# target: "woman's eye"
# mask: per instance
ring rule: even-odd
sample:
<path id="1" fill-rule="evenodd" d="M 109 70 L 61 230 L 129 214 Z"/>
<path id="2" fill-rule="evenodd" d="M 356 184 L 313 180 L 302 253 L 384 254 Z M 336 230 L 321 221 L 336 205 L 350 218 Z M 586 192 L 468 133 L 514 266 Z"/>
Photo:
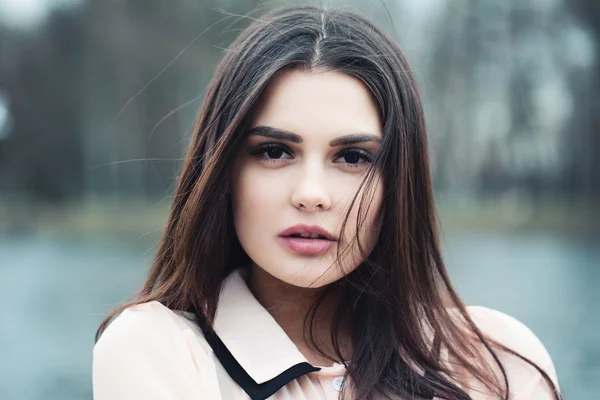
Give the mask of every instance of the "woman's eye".
<path id="1" fill-rule="evenodd" d="M 273 159 L 278 159 L 282 157 L 285 153 L 284 153 L 283 149 L 279 148 L 268 148 L 263 154 Z"/>
<path id="2" fill-rule="evenodd" d="M 293 153 L 287 146 L 277 143 L 264 143 L 256 146 L 248 150 L 249 154 L 254 157 L 265 163 L 279 164 L 285 160 L 294 158 Z M 344 164 L 348 168 L 361 168 L 372 162 L 373 156 L 366 150 L 358 148 L 351 148 L 340 151 L 335 157 L 334 163 Z"/>
<path id="3" fill-rule="evenodd" d="M 345 163 L 350 165 L 353 167 L 357 167 L 363 164 L 372 162 L 372 155 L 367 151 L 363 149 L 347 149 L 340 152 L 334 162 L 341 163 Z"/>
<path id="4" fill-rule="evenodd" d="M 268 161 L 284 159 L 292 158 L 291 155 L 291 151 L 285 146 L 280 144 L 272 143 L 267 143 L 256 147 L 249 150 L 249 154 L 264 160 Z"/>

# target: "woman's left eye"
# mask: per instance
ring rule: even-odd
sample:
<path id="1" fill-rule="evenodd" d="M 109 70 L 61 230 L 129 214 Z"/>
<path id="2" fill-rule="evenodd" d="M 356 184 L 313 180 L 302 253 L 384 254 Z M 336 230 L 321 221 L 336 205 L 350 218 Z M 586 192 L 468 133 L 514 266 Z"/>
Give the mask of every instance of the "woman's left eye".
<path id="1" fill-rule="evenodd" d="M 372 162 L 373 157 L 369 152 L 363 149 L 354 148 L 344 150 L 339 153 L 334 161 L 336 163 L 345 163 L 349 165 L 354 168 L 361 166 L 363 164 Z"/>
<path id="2" fill-rule="evenodd" d="M 250 155 L 258 158 L 264 161 L 271 162 L 277 162 L 277 160 L 280 160 L 292 158 L 291 151 L 287 146 L 277 143 L 265 143 L 267 144 L 262 144 L 250 149 L 249 152 Z"/>

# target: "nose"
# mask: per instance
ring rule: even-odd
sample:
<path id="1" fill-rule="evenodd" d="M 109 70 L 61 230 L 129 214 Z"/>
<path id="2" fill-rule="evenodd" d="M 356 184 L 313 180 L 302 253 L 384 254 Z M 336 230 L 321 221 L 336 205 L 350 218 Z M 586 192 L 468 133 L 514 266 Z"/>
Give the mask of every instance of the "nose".
<path id="1" fill-rule="evenodd" d="M 291 200 L 292 204 L 299 210 L 307 212 L 313 212 L 319 210 L 328 210 L 331 206 L 331 198 L 325 182 L 325 175 L 322 167 L 314 165 L 303 168 L 292 193 Z"/>

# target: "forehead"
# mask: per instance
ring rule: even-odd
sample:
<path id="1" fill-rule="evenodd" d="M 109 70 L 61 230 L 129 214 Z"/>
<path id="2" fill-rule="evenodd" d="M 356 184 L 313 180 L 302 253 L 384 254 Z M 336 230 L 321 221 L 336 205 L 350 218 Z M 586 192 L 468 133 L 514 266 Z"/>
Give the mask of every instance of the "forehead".
<path id="1" fill-rule="evenodd" d="M 303 136 L 318 135 L 334 136 L 356 132 L 370 133 L 381 137 L 381 126 L 377 106 L 366 86 L 359 80 L 347 74 L 332 71 L 314 72 L 296 69 L 282 71 L 271 81 L 256 115 L 253 126 L 266 125 L 288 130 Z"/>

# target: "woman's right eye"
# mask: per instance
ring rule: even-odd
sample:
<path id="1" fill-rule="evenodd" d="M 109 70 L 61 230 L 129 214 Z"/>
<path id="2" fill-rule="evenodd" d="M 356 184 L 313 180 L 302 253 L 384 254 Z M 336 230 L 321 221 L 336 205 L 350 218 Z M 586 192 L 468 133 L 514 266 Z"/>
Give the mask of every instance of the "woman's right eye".
<path id="1" fill-rule="evenodd" d="M 292 159 L 291 152 L 286 146 L 280 144 L 274 143 L 268 143 L 266 144 L 262 144 L 250 149 L 249 152 L 250 155 L 266 161 L 273 161 L 285 159 Z"/>

